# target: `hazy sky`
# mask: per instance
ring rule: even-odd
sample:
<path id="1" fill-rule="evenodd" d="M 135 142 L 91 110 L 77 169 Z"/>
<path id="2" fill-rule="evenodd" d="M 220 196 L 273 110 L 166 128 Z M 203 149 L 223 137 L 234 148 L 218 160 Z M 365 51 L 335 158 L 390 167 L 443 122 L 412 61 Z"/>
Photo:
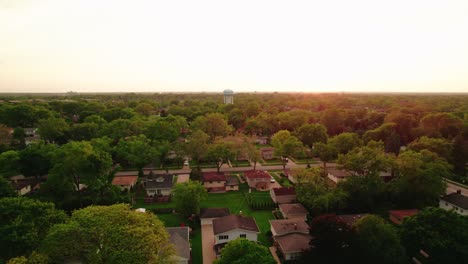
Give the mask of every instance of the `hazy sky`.
<path id="1" fill-rule="evenodd" d="M 273 1 L 237 0 L 233 1 L 121 0 L 0 0 L 0 92 L 113 92 L 130 91 L 161 92 L 182 91 L 193 92 L 232 89 L 236 92 L 295 91 L 309 92 L 324 91 L 345 91 L 468 92 L 468 0 L 367 0 Z"/>

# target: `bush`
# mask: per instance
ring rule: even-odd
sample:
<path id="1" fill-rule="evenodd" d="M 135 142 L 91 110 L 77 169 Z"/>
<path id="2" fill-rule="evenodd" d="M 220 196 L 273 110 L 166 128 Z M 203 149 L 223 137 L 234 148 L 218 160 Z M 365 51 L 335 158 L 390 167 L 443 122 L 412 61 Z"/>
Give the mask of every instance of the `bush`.
<path id="1" fill-rule="evenodd" d="M 154 208 L 149 210 L 156 214 L 161 213 L 171 213 L 176 209 L 172 208 Z"/>

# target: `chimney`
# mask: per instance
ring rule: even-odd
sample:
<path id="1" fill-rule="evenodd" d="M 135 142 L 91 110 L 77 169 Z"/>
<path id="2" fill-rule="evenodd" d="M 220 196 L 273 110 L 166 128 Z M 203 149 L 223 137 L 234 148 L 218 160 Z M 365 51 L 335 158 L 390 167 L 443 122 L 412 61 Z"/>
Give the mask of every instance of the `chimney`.
<path id="1" fill-rule="evenodd" d="M 461 194 L 461 190 L 459 188 L 456 192 L 457 194 Z"/>
<path id="2" fill-rule="evenodd" d="M 294 223 L 294 229 L 297 230 L 297 223 Z"/>

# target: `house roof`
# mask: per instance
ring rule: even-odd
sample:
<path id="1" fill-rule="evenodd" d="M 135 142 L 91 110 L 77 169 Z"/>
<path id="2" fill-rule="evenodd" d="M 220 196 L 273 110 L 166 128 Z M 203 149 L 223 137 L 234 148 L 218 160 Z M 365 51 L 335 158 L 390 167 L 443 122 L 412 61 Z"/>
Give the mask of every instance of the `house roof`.
<path id="1" fill-rule="evenodd" d="M 454 205 L 463 209 L 468 209 L 468 197 L 463 195 L 463 194 L 456 192 L 449 194 L 442 197 L 441 200 L 442 200 Z"/>
<path id="2" fill-rule="evenodd" d="M 262 153 L 265 152 L 273 152 L 274 150 L 274 148 L 270 147 L 262 147 L 264 148 L 260 148 L 260 150 Z"/>
<path id="3" fill-rule="evenodd" d="M 363 217 L 367 216 L 369 214 L 350 214 L 348 215 L 337 215 L 338 218 L 348 225 L 351 226 L 358 220 Z"/>
<path id="4" fill-rule="evenodd" d="M 240 229 L 253 232 L 260 232 L 254 218 L 250 217 L 246 217 L 238 215 L 230 215 L 224 217 L 218 218 L 213 220 L 213 230 L 215 235 L 236 229 Z"/>
<path id="5" fill-rule="evenodd" d="M 304 220 L 300 219 L 282 219 L 280 220 L 269 220 L 271 226 L 275 231 L 278 236 L 279 236 L 292 233 L 304 233 L 308 234 L 309 232 L 309 226 Z"/>
<path id="6" fill-rule="evenodd" d="M 203 172 L 202 177 L 202 179 L 204 182 L 209 181 L 227 181 L 226 176 L 221 171 L 220 173 L 214 172 Z"/>
<path id="7" fill-rule="evenodd" d="M 128 186 L 133 185 L 137 182 L 138 176 L 127 176 L 121 175 L 123 176 L 115 176 L 112 182 L 113 185 L 126 185 Z"/>
<path id="8" fill-rule="evenodd" d="M 235 176 L 227 176 L 226 179 L 227 177 L 227 181 L 226 185 L 231 186 L 239 185 L 239 182 L 237 177 Z"/>
<path id="9" fill-rule="evenodd" d="M 293 187 L 282 187 L 280 188 L 273 188 L 273 192 L 274 192 L 276 196 L 283 196 L 296 195 L 295 188 Z"/>
<path id="10" fill-rule="evenodd" d="M 271 177 L 267 172 L 260 170 L 248 170 L 250 171 L 245 171 L 244 174 L 246 177 L 251 179 L 258 178 L 265 178 L 270 179 Z"/>
<path id="11" fill-rule="evenodd" d="M 345 177 L 349 177 L 352 175 L 348 171 L 340 169 L 330 168 L 331 169 L 327 169 L 327 173 L 328 173 L 336 177 L 342 178 Z"/>
<path id="12" fill-rule="evenodd" d="M 294 234 L 290 234 L 282 236 L 275 237 L 275 239 L 279 246 L 281 251 L 285 254 L 286 253 L 302 252 L 302 251 L 306 250 L 310 247 L 309 243 L 312 237 L 310 235 L 306 234 L 292 233 Z"/>
<path id="13" fill-rule="evenodd" d="M 173 175 L 169 174 L 165 174 L 161 175 L 152 175 L 147 177 L 146 184 L 146 188 L 149 188 L 154 189 L 152 188 L 161 189 L 168 189 L 172 188 L 173 184 Z"/>
<path id="14" fill-rule="evenodd" d="M 24 179 L 26 180 L 18 180 L 15 182 L 11 182 L 12 187 L 16 190 L 18 191 L 24 188 L 32 185 L 34 181 L 35 180 Z"/>
<path id="15" fill-rule="evenodd" d="M 293 203 L 295 204 L 282 204 L 278 205 L 279 209 L 283 212 L 288 215 L 294 215 L 307 214 L 308 212 L 302 204 L 298 203 Z"/>
<path id="16" fill-rule="evenodd" d="M 417 214 L 420 211 L 417 209 L 410 209 L 406 210 L 390 210 L 389 213 L 391 215 L 398 218 L 399 219 L 403 219 L 405 217 L 410 217 Z"/>
<path id="17" fill-rule="evenodd" d="M 201 208 L 200 211 L 200 218 L 217 218 L 226 216 L 230 215 L 230 213 L 229 208 Z"/>
<path id="18" fill-rule="evenodd" d="M 166 229 L 170 236 L 170 243 L 174 244 L 176 249 L 177 256 L 179 256 L 185 259 L 189 260 L 190 258 L 190 253 L 189 232 L 189 228 L 187 227 L 169 227 L 167 228 Z"/>

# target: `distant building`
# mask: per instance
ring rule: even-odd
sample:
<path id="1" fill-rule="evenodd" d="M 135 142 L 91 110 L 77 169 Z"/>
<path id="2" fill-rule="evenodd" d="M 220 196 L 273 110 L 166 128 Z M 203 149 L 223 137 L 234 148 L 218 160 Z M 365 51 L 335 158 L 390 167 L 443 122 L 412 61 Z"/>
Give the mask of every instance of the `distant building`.
<path id="1" fill-rule="evenodd" d="M 115 176 L 112 182 L 112 185 L 119 187 L 122 191 L 129 191 L 136 185 L 138 178 L 138 176 L 129 176 L 123 175 L 121 176 Z"/>
<path id="2" fill-rule="evenodd" d="M 440 199 L 439 203 L 439 207 L 444 209 L 447 210 L 452 210 L 452 209 L 457 213 L 463 215 L 468 215 L 468 197 L 463 195 L 459 189 L 458 191 L 444 196 Z"/>
<path id="3" fill-rule="evenodd" d="M 420 210 L 414 209 L 409 209 L 405 210 L 392 210 L 388 211 L 389 213 L 389 220 L 395 224 L 400 225 L 403 223 L 404 218 L 409 217 L 416 215 L 419 211 Z"/>
<path id="4" fill-rule="evenodd" d="M 226 91 L 225 89 L 223 93 L 224 95 L 224 104 L 233 104 L 234 100 L 234 96 L 233 98 L 234 92 L 232 90 L 228 89 Z"/>

